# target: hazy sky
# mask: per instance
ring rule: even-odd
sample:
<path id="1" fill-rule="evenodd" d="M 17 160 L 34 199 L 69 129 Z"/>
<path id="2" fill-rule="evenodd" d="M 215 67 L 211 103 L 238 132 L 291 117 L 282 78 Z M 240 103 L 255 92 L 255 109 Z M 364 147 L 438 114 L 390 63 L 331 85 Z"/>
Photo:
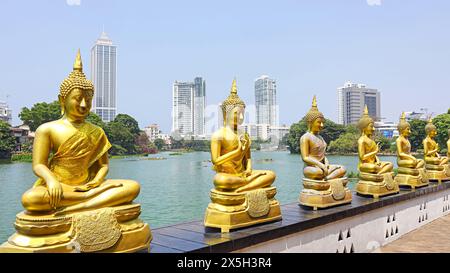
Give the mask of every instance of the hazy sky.
<path id="1" fill-rule="evenodd" d="M 239 94 L 249 105 L 254 104 L 254 80 L 264 73 L 276 79 L 281 123 L 290 124 L 299 120 L 310 107 L 312 95 L 317 94 L 319 109 L 330 119 L 337 121 L 337 88 L 349 80 L 381 90 L 381 115 L 388 120 L 397 121 L 401 112 L 428 108 L 430 112 L 441 113 L 450 108 L 450 0 L 384 0 L 234 1 L 129 1 L 95 0 L 0 0 L 0 76 L 0 100 L 5 100 L 8 93 L 14 117 L 13 123 L 17 125 L 20 121 L 17 116 L 22 106 L 31 107 L 34 103 L 56 99 L 61 81 L 71 72 L 76 50 L 81 49 L 85 72 L 90 78 L 90 49 L 104 28 L 118 48 L 118 111 L 134 116 L 142 128 L 151 123 L 159 123 L 164 132 L 169 132 L 171 125 L 172 85 L 175 80 L 190 81 L 200 75 L 206 80 L 207 104 L 216 104 L 227 97 L 233 77 L 237 77 Z"/>

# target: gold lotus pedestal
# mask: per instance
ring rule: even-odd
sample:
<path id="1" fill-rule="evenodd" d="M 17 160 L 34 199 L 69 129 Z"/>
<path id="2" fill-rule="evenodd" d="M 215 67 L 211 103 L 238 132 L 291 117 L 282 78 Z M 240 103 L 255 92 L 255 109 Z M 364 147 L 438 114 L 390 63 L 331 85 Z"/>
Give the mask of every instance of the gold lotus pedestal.
<path id="1" fill-rule="evenodd" d="M 356 192 L 361 195 L 367 196 L 371 196 L 376 199 L 383 196 L 399 193 L 399 185 L 395 182 L 394 177 L 394 172 L 388 172 L 390 173 L 380 174 L 360 173 L 359 177 L 360 179 L 356 186 Z"/>
<path id="2" fill-rule="evenodd" d="M 429 184 L 428 173 L 423 168 L 419 169 L 413 169 L 401 167 L 398 168 L 398 173 L 395 177 L 395 182 L 401 187 L 408 187 L 412 189 L 413 189 L 430 185 Z"/>
<path id="3" fill-rule="evenodd" d="M 32 215 L 21 212 L 16 217 L 15 227 L 17 232 L 11 236 L 7 242 L 0 246 L 0 252 L 33 252 L 37 253 L 42 252 L 64 253 L 77 252 L 113 252 L 118 253 L 144 251 L 148 251 L 152 235 L 148 225 L 139 219 L 140 211 L 140 204 L 130 204 L 121 206 L 106 208 L 60 216 L 46 215 Z"/>
<path id="4" fill-rule="evenodd" d="M 437 165 L 427 164 L 425 165 L 427 176 L 428 174 L 428 179 L 431 181 L 436 181 L 440 183 L 444 181 L 450 181 L 450 165 Z"/>
<path id="5" fill-rule="evenodd" d="M 352 199 L 352 195 L 350 190 L 346 186 L 348 182 L 347 176 L 342 178 L 332 179 L 327 181 L 323 180 L 314 180 L 306 178 L 303 178 L 303 189 L 301 193 L 300 192 L 299 202 L 301 205 L 311 207 L 315 210 L 319 208 L 325 208 L 344 204 L 351 203 Z"/>
<path id="6" fill-rule="evenodd" d="M 213 188 L 210 193 L 211 202 L 207 207 L 204 220 L 204 225 L 208 227 L 220 228 L 222 232 L 229 232 L 230 230 L 267 222 L 276 221 L 281 219 L 280 203 L 275 199 L 276 191 L 276 187 L 268 187 L 266 188 L 258 189 L 240 193 L 219 191 Z"/>

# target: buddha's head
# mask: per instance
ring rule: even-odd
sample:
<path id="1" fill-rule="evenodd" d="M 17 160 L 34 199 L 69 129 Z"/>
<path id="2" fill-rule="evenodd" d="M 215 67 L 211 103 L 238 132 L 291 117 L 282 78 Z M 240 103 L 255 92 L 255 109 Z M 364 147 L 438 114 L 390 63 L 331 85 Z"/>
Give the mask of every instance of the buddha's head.
<path id="1" fill-rule="evenodd" d="M 315 97 L 314 95 L 311 109 L 308 112 L 305 117 L 308 127 L 308 131 L 309 131 L 315 134 L 319 133 L 324 127 L 324 123 L 325 119 L 322 113 L 318 110 L 316 96 Z"/>
<path id="2" fill-rule="evenodd" d="M 409 136 L 411 133 L 410 125 L 406 120 L 406 116 L 404 112 L 403 112 L 399 122 L 398 127 L 397 127 L 399 132 L 401 136 L 405 137 L 409 137 Z"/>
<path id="3" fill-rule="evenodd" d="M 236 80 L 233 80 L 232 86 L 230 94 L 225 101 L 224 100 L 221 106 L 223 115 L 224 126 L 228 126 L 236 130 L 238 126 L 242 124 L 244 120 L 245 107 L 245 103 L 241 100 L 237 94 Z"/>
<path id="4" fill-rule="evenodd" d="M 78 51 L 74 65 L 73 70 L 65 80 L 61 83 L 59 96 L 58 97 L 61 108 L 62 115 L 75 120 L 84 120 L 89 114 L 91 108 L 94 91 L 94 87 L 91 81 L 87 80 L 82 70 L 82 63 L 80 53 L 80 51 Z"/>
<path id="5" fill-rule="evenodd" d="M 372 136 L 375 129 L 374 128 L 374 123 L 373 119 L 369 116 L 367 105 L 366 105 L 362 116 L 357 125 L 361 132 L 368 136 Z"/>
<path id="6" fill-rule="evenodd" d="M 437 131 L 436 126 L 432 123 L 432 119 L 430 118 L 426 126 L 425 125 L 425 129 L 427 136 L 428 136 L 432 138 L 433 138 L 437 135 Z"/>

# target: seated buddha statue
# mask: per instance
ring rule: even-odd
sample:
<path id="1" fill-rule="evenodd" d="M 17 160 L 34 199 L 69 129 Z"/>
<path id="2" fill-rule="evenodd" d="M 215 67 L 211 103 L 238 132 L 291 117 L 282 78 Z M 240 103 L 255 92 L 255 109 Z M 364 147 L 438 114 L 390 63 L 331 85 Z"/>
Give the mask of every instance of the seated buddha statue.
<path id="1" fill-rule="evenodd" d="M 62 231 L 67 231 L 62 226 L 69 228 L 73 225 L 78 234 L 68 234 L 65 243 L 78 239 L 85 251 L 101 251 L 107 249 L 114 252 L 127 251 L 127 247 L 131 247 L 135 250 L 148 248 L 151 234 L 148 225 L 136 218 L 140 212 L 140 205 L 131 203 L 139 194 L 140 186 L 136 181 L 120 179 L 105 179 L 109 169 L 108 154 L 111 145 L 103 130 L 99 127 L 86 121 L 91 109 L 94 87 L 83 73 L 80 52 L 78 52 L 72 73 L 61 83 L 59 97 L 62 115 L 60 119 L 39 125 L 35 133 L 32 168 L 38 178 L 33 187 L 23 194 L 22 203 L 26 211 L 18 215 L 16 221 L 17 235 L 8 243 L 22 247 L 28 251 L 53 251 L 55 238 L 38 238 L 40 234 L 60 236 Z M 100 221 L 108 221 L 114 224 L 103 225 L 101 233 L 88 224 L 80 224 L 94 214 Z M 95 242 L 81 242 L 82 238 L 91 236 L 97 232 L 98 238 L 108 242 L 100 246 Z M 120 224 L 123 228 L 132 224 L 137 228 L 126 237 L 120 231 Z M 24 245 L 19 245 L 27 235 L 36 235 Z M 65 244 L 56 251 L 65 251 Z M 115 244 L 122 237 L 121 245 Z"/>
<path id="2" fill-rule="evenodd" d="M 280 219 L 281 217 L 278 201 L 274 199 L 276 188 L 271 186 L 275 180 L 276 176 L 274 172 L 269 170 L 253 170 L 250 147 L 251 141 L 248 134 L 240 132 L 239 127 L 242 123 L 244 118 L 245 104 L 237 94 L 236 80 L 232 84 L 231 93 L 221 105 L 224 125 L 211 136 L 211 161 L 216 172 L 213 181 L 215 187 L 210 194 L 212 202 L 207 208 L 205 218 L 205 226 L 221 228 L 222 232 L 227 232 L 232 229 Z"/>
<path id="3" fill-rule="evenodd" d="M 398 125 L 399 136 L 396 140 L 397 156 L 398 173 L 395 178 L 395 182 L 400 186 L 410 187 L 413 189 L 417 187 L 425 186 L 429 184 L 427 174 L 424 169 L 425 163 L 423 159 L 418 159 L 411 154 L 411 145 L 408 138 L 411 133 L 411 129 L 410 125 L 406 120 L 405 112 L 404 114 L 403 112 Z"/>
<path id="4" fill-rule="evenodd" d="M 395 183 L 393 179 L 393 164 L 390 162 L 384 162 L 379 159 L 377 155 L 379 151 L 378 144 L 373 140 L 374 126 L 374 121 L 369 115 L 367 106 L 366 105 L 363 114 L 357 125 L 361 132 L 361 136 L 358 140 L 358 149 L 359 161 L 358 168 L 360 173 L 359 176 L 360 179 L 356 188 L 357 193 L 364 195 L 370 195 L 376 198 L 380 196 L 386 195 L 399 192 L 399 187 Z"/>
<path id="5" fill-rule="evenodd" d="M 440 148 L 438 143 L 434 140 L 437 134 L 436 126 L 432 122 L 431 117 L 430 119 L 425 127 L 425 129 L 427 136 L 423 141 L 425 166 L 427 171 L 428 177 L 431 180 L 436 180 L 440 182 L 443 180 L 450 180 L 450 177 L 446 173 L 448 166 L 449 158 L 440 155 L 439 152 Z"/>
<path id="6" fill-rule="evenodd" d="M 324 127 L 324 115 L 318 110 L 316 97 L 314 96 L 311 108 L 305 117 L 308 126 L 308 130 L 300 139 L 300 144 L 301 156 L 305 166 L 303 170 L 304 177 L 303 182 L 304 188 L 300 195 L 300 204 L 312 207 L 315 209 L 328 207 L 351 202 L 351 192 L 345 187 L 349 179 L 345 178 L 346 170 L 343 166 L 330 164 L 325 155 L 327 145 L 323 138 L 319 134 Z"/>
<path id="7" fill-rule="evenodd" d="M 448 138 L 447 145 L 447 157 L 450 158 L 450 128 L 448 131 L 449 140 Z M 450 162 L 449 160 L 448 165 L 446 175 L 449 176 L 450 176 Z"/>

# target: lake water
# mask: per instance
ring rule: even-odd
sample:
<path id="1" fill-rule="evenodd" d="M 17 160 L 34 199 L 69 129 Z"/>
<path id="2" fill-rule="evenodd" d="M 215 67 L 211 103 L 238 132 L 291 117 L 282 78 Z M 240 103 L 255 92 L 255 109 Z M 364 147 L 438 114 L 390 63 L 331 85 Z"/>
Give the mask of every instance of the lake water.
<path id="1" fill-rule="evenodd" d="M 210 154 L 206 152 L 193 152 L 180 155 L 169 155 L 169 153 L 161 153 L 150 157 L 162 157 L 166 160 L 150 160 L 133 157 L 122 159 L 111 159 L 110 164 L 110 171 L 107 178 L 120 178 L 136 180 L 141 184 L 141 191 L 136 201 L 142 205 L 142 211 L 141 218 L 153 228 L 174 224 L 187 221 L 203 219 L 204 212 L 209 202 L 209 191 L 213 187 L 212 178 L 215 172 L 211 169 Z M 21 195 L 32 186 L 36 179 L 31 168 L 31 163 L 0 163 L 0 244 L 8 239 L 14 232 L 13 224 L 17 213 L 23 210 L 21 203 Z M 253 168 L 272 170 L 276 172 L 277 178 L 274 184 L 277 188 L 277 199 L 283 204 L 297 202 L 300 191 L 302 187 L 301 182 L 303 164 L 299 155 L 292 155 L 288 152 L 252 152 Z M 344 165 L 348 171 L 357 172 L 358 156 L 328 156 L 331 163 Z M 395 162 L 396 157 L 380 157 L 381 160 Z M 350 183 L 350 189 L 354 187 L 355 180 Z"/>

